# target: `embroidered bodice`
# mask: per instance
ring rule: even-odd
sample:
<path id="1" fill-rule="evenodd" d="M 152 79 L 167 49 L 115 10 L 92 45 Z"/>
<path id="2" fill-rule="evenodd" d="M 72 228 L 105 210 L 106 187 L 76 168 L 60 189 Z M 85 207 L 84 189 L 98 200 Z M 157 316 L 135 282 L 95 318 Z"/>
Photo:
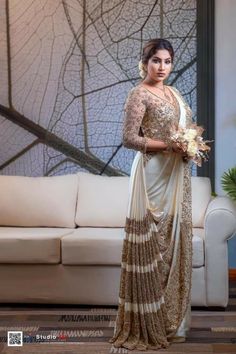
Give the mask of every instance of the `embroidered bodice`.
<path id="1" fill-rule="evenodd" d="M 146 152 L 146 145 L 147 141 L 146 138 L 150 138 L 165 141 L 163 142 L 168 143 L 171 135 L 171 129 L 173 125 L 178 125 L 180 114 L 180 109 L 178 101 L 173 95 L 175 102 L 171 103 L 168 101 L 150 91 L 145 87 L 141 85 L 137 85 L 129 91 L 124 108 L 125 112 L 123 130 L 123 145 L 128 148 Z M 182 99 L 186 112 L 186 126 L 192 123 L 192 111 L 188 104 L 177 89 L 171 86 L 172 90 Z"/>

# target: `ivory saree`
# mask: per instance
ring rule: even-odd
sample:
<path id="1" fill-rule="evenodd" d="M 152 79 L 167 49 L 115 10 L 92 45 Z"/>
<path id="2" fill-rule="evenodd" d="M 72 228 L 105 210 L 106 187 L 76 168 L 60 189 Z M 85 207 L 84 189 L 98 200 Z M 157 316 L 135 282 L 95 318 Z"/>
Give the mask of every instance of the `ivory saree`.
<path id="1" fill-rule="evenodd" d="M 192 111 L 176 88 L 168 86 L 173 97 L 175 104 L 157 96 L 141 85 L 137 85 L 130 92 L 125 103 L 125 118 L 123 132 L 123 140 L 124 146 L 137 150 L 131 169 L 129 189 L 129 201 L 122 252 L 118 310 L 113 336 L 109 341 L 115 347 L 142 350 L 166 348 L 170 345 L 172 336 L 185 336 L 190 327 L 191 315 L 192 249 L 191 192 L 190 166 L 188 162 L 184 162 L 180 154 L 175 153 L 151 152 L 146 152 L 147 137 L 168 142 L 170 138 L 172 123 L 185 127 L 192 122 Z"/>

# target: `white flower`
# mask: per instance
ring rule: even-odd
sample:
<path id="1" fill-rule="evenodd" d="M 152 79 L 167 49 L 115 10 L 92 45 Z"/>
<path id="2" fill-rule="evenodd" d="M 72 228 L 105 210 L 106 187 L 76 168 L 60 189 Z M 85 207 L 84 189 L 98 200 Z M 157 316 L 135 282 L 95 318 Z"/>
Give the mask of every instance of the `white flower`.
<path id="1" fill-rule="evenodd" d="M 144 79 L 146 75 L 146 72 L 144 68 L 144 65 L 140 59 L 138 66 L 139 70 L 139 73 L 140 77 Z"/>
<path id="2" fill-rule="evenodd" d="M 188 143 L 187 151 L 188 155 L 192 157 L 196 155 L 198 151 L 198 145 L 196 141 L 193 140 Z"/>
<path id="3" fill-rule="evenodd" d="M 190 159 L 199 166 L 201 166 L 202 160 L 207 161 L 208 159 L 208 151 L 210 151 L 210 147 L 206 144 L 213 141 L 205 140 L 207 141 L 205 141 L 202 136 L 203 128 L 194 124 L 192 124 L 188 129 L 179 126 L 177 129 L 174 125 L 172 128 L 171 140 L 176 143 L 183 144 L 183 146 L 187 146 L 187 151 L 186 151 L 189 158 Z"/>
<path id="4" fill-rule="evenodd" d="M 194 140 L 195 139 L 197 135 L 197 131 L 194 129 L 188 128 L 190 129 L 186 129 L 186 130 L 183 137 L 184 137 L 185 140 L 190 141 Z"/>
<path id="5" fill-rule="evenodd" d="M 138 66 L 139 70 L 142 70 L 143 68 L 143 64 L 141 60 L 140 59 Z"/>

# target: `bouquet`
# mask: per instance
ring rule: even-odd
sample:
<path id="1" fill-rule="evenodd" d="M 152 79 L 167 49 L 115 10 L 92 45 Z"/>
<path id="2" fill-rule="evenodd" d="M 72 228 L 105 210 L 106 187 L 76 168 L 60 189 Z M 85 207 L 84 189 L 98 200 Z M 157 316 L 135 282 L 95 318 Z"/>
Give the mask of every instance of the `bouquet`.
<path id="1" fill-rule="evenodd" d="M 202 160 L 207 161 L 209 157 L 208 154 L 211 148 L 207 144 L 214 140 L 203 140 L 202 134 L 204 130 L 204 128 L 194 123 L 187 128 L 180 127 L 174 131 L 173 135 L 171 136 L 171 140 L 176 143 L 180 145 L 185 146 L 184 150 L 186 153 L 186 159 L 191 160 L 199 166 L 203 165 L 202 164 Z"/>

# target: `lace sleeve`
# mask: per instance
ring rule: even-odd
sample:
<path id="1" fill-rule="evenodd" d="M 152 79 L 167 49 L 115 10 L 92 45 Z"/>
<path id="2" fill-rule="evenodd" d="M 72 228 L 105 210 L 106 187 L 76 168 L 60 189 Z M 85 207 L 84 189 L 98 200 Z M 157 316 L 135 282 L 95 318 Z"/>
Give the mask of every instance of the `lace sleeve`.
<path id="1" fill-rule="evenodd" d="M 147 138 L 140 136 L 140 128 L 142 121 L 144 115 L 146 110 L 146 106 L 144 98 L 141 93 L 135 90 L 134 87 L 129 93 L 125 103 L 124 109 L 125 115 L 124 114 L 123 135 L 123 145 L 127 148 L 136 150 L 140 151 L 144 153 L 146 152 L 147 144 Z"/>

